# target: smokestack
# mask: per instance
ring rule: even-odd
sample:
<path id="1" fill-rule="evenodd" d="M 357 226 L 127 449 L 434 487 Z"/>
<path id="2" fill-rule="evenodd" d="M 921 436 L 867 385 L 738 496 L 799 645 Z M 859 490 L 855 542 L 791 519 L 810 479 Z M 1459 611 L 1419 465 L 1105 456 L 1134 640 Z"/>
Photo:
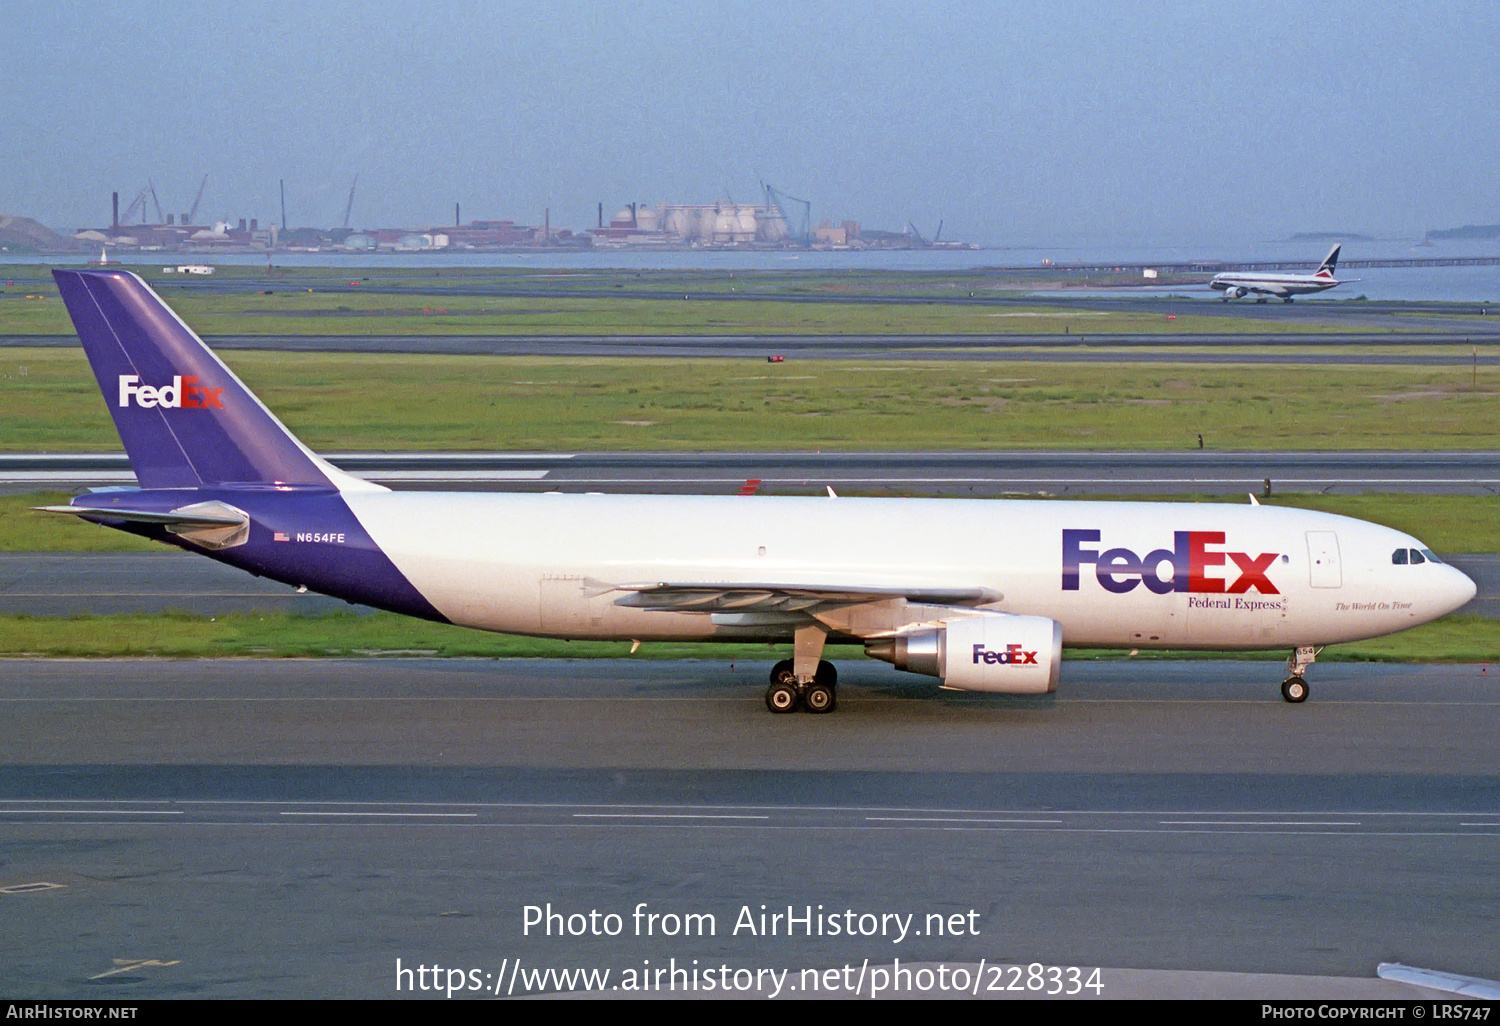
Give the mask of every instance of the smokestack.
<path id="1" fill-rule="evenodd" d="M 602 201 L 598 203 L 598 228 L 603 228 L 603 208 Z"/>
<path id="2" fill-rule="evenodd" d="M 287 229 L 287 222 L 285 202 L 285 198 L 284 179 L 280 179 L 280 185 L 281 207 L 281 229 L 284 233 Z"/>
<path id="3" fill-rule="evenodd" d="M 637 214 L 637 203 L 633 201 L 630 205 L 631 215 L 631 227 L 634 228 L 638 227 Z"/>
<path id="4" fill-rule="evenodd" d="M 544 241 L 550 241 L 550 207 L 544 208 Z"/>
<path id="5" fill-rule="evenodd" d="M 454 227 L 461 227 L 460 210 L 460 204 L 455 203 L 455 218 Z"/>
<path id="6" fill-rule="evenodd" d="M 112 207 L 113 211 L 112 220 L 112 228 L 117 230 L 119 225 L 119 195 L 117 191 L 112 193 Z"/>

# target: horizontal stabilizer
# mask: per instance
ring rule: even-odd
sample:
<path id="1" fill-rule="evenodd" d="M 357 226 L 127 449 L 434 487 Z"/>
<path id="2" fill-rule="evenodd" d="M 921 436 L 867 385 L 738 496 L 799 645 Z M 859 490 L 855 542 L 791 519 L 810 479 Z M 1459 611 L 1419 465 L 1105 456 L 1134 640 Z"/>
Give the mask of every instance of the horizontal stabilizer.
<path id="1" fill-rule="evenodd" d="M 131 510 L 116 508 L 99 508 L 76 506 L 45 506 L 31 508 L 37 511 L 69 514 L 86 518 L 151 524 L 169 527 L 201 528 L 241 526 L 248 520 L 243 514 L 237 517 L 229 514 L 208 514 Z"/>
<path id="2" fill-rule="evenodd" d="M 248 541 L 250 518 L 245 512 L 220 501 L 214 500 L 189 505 L 168 511 L 140 510 L 69 505 L 33 507 L 37 511 L 75 515 L 92 522 L 130 523 L 155 526 L 202 547 L 217 550 L 243 545 Z"/>

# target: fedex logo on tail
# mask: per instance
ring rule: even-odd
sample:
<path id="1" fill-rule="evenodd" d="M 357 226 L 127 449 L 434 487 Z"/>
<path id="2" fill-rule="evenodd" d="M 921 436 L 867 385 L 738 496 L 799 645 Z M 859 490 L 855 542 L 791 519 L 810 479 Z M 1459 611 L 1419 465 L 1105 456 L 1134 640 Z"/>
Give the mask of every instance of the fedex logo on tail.
<path id="1" fill-rule="evenodd" d="M 174 376 L 170 385 L 154 386 L 141 384 L 138 375 L 119 375 L 118 406 L 124 408 L 133 404 L 141 408 L 175 408 L 224 409 L 221 397 L 224 388 L 213 388 L 199 385 L 197 376 Z"/>
<path id="2" fill-rule="evenodd" d="M 1080 567 L 1092 563 L 1098 583 L 1110 593 L 1125 594 L 1142 585 L 1159 596 L 1174 592 L 1239 594 L 1253 589 L 1263 594 L 1280 594 L 1266 574 L 1280 553 L 1251 554 L 1225 551 L 1216 547 L 1225 545 L 1225 532 L 1201 531 L 1175 531 L 1173 548 L 1152 550 L 1143 557 L 1128 548 L 1118 547 L 1101 551 L 1084 547 L 1086 543 L 1099 543 L 1101 536 L 1100 530 L 1064 529 L 1062 533 L 1063 555 L 1062 590 L 1077 591 L 1080 587 Z M 1239 571 L 1233 582 L 1216 569 L 1231 564 Z M 1170 565 L 1170 576 L 1162 577 L 1161 566 Z"/>

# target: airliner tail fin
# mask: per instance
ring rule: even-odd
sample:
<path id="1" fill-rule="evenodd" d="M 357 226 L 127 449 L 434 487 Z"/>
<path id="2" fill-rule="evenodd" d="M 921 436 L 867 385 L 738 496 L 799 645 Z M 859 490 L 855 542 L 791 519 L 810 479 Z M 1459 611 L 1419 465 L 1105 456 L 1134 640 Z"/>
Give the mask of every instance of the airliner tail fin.
<path id="1" fill-rule="evenodd" d="M 53 270 L 53 274 L 140 484 L 147 488 L 192 488 L 206 485 L 308 487 L 366 490 L 384 489 L 341 472 L 308 450 L 260 401 L 143 280 L 133 273 L 115 270 Z"/>

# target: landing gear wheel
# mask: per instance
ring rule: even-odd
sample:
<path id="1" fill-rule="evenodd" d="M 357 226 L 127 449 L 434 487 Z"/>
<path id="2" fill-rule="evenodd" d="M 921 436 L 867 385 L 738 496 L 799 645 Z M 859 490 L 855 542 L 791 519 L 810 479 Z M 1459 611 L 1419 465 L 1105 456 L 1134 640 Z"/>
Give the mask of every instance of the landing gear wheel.
<path id="1" fill-rule="evenodd" d="M 776 682 L 771 684 L 766 693 L 765 699 L 767 707 L 771 712 L 779 714 L 796 712 L 801 701 L 795 685 L 784 682 Z"/>
<path id="2" fill-rule="evenodd" d="M 836 694 L 834 688 L 830 685 L 814 681 L 803 690 L 802 700 L 805 711 L 816 714 L 831 713 L 836 707 Z"/>
<path id="3" fill-rule="evenodd" d="M 1284 700 L 1290 703 L 1301 703 L 1307 699 L 1309 692 L 1308 685 L 1301 676 L 1292 676 L 1282 683 L 1281 689 Z"/>
<path id="4" fill-rule="evenodd" d="M 836 688 L 838 675 L 835 665 L 828 661 L 824 660 L 819 662 L 818 666 L 815 672 L 815 683 L 822 684 L 831 689 Z"/>
<path id="5" fill-rule="evenodd" d="M 774 665 L 770 672 L 770 680 L 772 684 L 783 683 L 795 685 L 795 679 L 792 660 L 781 660 Z"/>

